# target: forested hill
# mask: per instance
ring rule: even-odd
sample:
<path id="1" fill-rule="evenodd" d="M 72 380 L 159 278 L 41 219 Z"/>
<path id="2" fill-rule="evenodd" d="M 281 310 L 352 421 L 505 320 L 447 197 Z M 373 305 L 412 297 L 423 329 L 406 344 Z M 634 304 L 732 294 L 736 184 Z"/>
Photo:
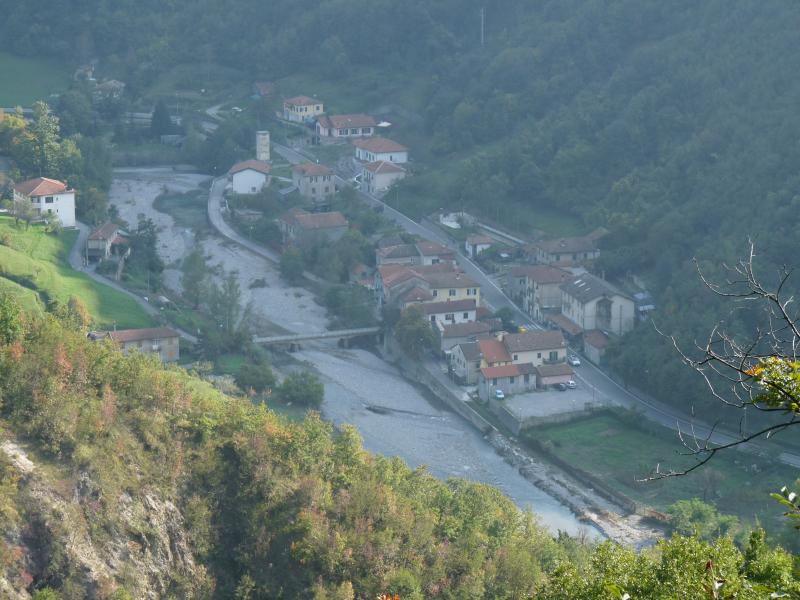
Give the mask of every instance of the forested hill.
<path id="1" fill-rule="evenodd" d="M 747 236 L 754 238 L 765 264 L 794 263 L 800 201 L 800 115 L 796 108 L 800 99 L 800 12 L 793 0 L 676 0 L 501 0 L 489 3 L 472 0 L 305 0 L 258 2 L 254 0 L 98 0 L 83 2 L 34 0 L 5 7 L 0 29 L 0 45 L 14 52 L 74 57 L 76 62 L 97 56 L 125 77 L 134 93 L 175 63 L 205 61 L 234 66 L 251 77 L 274 80 L 304 70 L 349 86 L 365 71 L 373 73 L 368 97 L 380 99 L 382 90 L 414 90 L 402 96 L 422 118 L 414 135 L 416 158 L 426 168 L 402 186 L 398 200 L 418 215 L 446 204 L 464 206 L 510 224 L 528 223 L 537 210 L 554 208 L 575 215 L 586 228 L 602 224 L 612 231 L 600 269 L 611 278 L 633 272 L 648 281 L 658 304 L 657 320 L 662 329 L 690 340 L 701 336 L 722 311 L 702 290 L 689 261 L 694 255 L 706 261 L 733 260 L 742 253 Z M 703 394 L 652 329 L 641 328 L 615 357 L 614 364 L 632 380 L 661 393 L 696 402 Z M 486 6 L 486 44 L 480 47 L 480 8 Z"/>

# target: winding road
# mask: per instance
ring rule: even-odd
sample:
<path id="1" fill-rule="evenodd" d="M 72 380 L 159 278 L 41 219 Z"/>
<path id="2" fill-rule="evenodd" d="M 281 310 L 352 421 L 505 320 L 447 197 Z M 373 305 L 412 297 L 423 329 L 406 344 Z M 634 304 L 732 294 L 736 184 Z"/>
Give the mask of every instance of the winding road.
<path id="1" fill-rule="evenodd" d="M 576 378 L 606 403 L 637 410 L 647 419 L 677 432 L 695 437 L 702 443 L 707 438 L 712 444 L 723 445 L 733 442 L 739 437 L 732 433 L 721 430 L 687 416 L 660 402 L 634 394 L 612 379 L 599 368 L 587 360 L 583 360 L 581 367 L 576 369 Z M 452 248 L 456 253 L 459 265 L 465 273 L 481 285 L 481 294 L 485 302 L 495 311 L 506 307 L 512 310 L 521 324 L 529 328 L 542 329 L 542 327 L 512 301 L 489 275 L 462 253 L 462 249 L 437 228 L 416 222 L 373 195 L 357 190 L 360 197 L 368 204 L 382 207 L 382 214 L 402 227 L 408 232 Z M 773 455 L 784 464 L 800 468 L 800 454 L 776 451 L 776 447 L 760 442 L 751 442 L 735 447 L 741 451 L 756 454 Z M 273 142 L 274 150 L 292 164 L 307 161 L 314 158 L 297 150 Z M 341 185 L 350 183 L 337 175 L 337 183 Z"/>

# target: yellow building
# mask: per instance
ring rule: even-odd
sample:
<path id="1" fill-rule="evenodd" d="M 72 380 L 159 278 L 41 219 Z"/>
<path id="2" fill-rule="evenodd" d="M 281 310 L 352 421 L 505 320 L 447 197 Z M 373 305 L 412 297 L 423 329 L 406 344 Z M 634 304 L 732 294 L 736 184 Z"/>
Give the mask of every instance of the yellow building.
<path id="1" fill-rule="evenodd" d="M 284 104 L 283 119 L 294 122 L 305 123 L 313 121 L 324 112 L 324 106 L 322 101 L 318 99 L 305 96 L 298 96 L 284 100 Z"/>

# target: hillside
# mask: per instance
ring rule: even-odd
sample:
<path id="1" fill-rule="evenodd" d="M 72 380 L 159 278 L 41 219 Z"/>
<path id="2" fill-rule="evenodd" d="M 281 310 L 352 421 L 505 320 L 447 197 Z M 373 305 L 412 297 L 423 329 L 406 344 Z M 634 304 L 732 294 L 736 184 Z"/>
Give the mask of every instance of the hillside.
<path id="1" fill-rule="evenodd" d="M 80 62 L 101 54 L 106 72 L 127 79 L 135 98 L 173 69 L 201 61 L 223 66 L 244 90 L 254 78 L 285 82 L 285 92 L 301 93 L 317 80 L 339 109 L 362 110 L 385 105 L 401 116 L 397 135 L 415 148 L 416 176 L 405 181 L 394 200 L 407 212 L 417 216 L 444 206 L 463 207 L 529 233 L 536 229 L 558 233 L 603 225 L 611 230 L 599 269 L 612 278 L 636 274 L 648 283 L 659 307 L 655 319 L 661 330 L 688 342 L 705 335 L 710 325 L 726 313 L 702 288 L 690 260 L 696 256 L 708 266 L 737 260 L 749 236 L 757 242 L 764 274 L 775 265 L 796 262 L 793 237 L 799 223 L 797 206 L 800 118 L 797 114 L 800 16 L 790 0 L 751 0 L 665 3 L 654 0 L 504 0 L 486 8 L 485 45 L 480 46 L 480 2 L 406 2 L 339 0 L 258 3 L 253 0 L 202 0 L 198 2 L 90 2 L 74 10 L 54 8 L 42 0 L 12 6 L 0 28 L 0 44 L 19 53 L 41 56 L 72 55 Z M 625 378 L 665 400 L 706 412 L 703 384 L 682 367 L 671 347 L 652 329 L 643 326 L 613 352 L 612 363 Z M 210 69 L 194 68 L 189 88 L 214 75 Z M 754 329 L 752 317 L 738 313 L 734 328 Z M 217 158 L 225 140 L 214 138 L 209 154 Z M 31 12 L 38 15 L 36 29 L 23 26 Z M 46 35 L 65 27 L 76 36 Z M 193 36 L 184 35 L 184 23 L 192 22 Z"/>
<path id="2" fill-rule="evenodd" d="M 68 255 L 78 235 L 77 231 L 66 231 L 56 235 L 47 233 L 43 226 L 36 225 L 26 228 L 24 224 L 16 225 L 11 217 L 0 217 L 0 289 L 9 293 L 32 313 L 39 314 L 49 302 L 54 301 L 66 305 L 71 298 L 79 298 L 98 327 L 145 327 L 152 323 L 150 318 L 133 299 L 109 287 L 96 282 L 85 274 L 73 270 L 68 263 Z"/>
<path id="3" fill-rule="evenodd" d="M 368 455 L 352 427 L 336 432 L 312 412 L 303 423 L 291 423 L 245 399 L 226 397 L 187 373 L 143 356 L 124 357 L 109 344 L 89 342 L 82 331 L 63 325 L 52 317 L 20 319 L 17 307 L 5 299 L 0 306 L 0 584 L 3 596 L 16 599 L 140 598 L 355 599 L 391 592 L 406 598 L 504 598 L 587 599 L 602 597 L 613 585 L 640 598 L 657 598 L 667 587 L 678 597 L 699 597 L 713 578 L 726 579 L 725 590 L 744 598 L 761 598 L 753 584 L 795 593 L 800 589 L 793 577 L 791 556 L 769 548 L 758 534 L 752 538 L 743 555 L 727 538 L 711 543 L 678 537 L 641 556 L 608 543 L 594 549 L 568 536 L 550 537 L 530 514 L 522 513 L 495 489 L 458 480 L 438 481 L 422 469 L 411 470 L 398 459 Z"/>

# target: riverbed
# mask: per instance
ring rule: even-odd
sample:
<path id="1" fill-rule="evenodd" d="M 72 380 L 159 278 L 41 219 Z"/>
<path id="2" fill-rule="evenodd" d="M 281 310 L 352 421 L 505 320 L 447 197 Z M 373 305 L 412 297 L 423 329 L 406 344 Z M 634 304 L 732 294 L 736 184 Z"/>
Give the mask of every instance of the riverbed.
<path id="1" fill-rule="evenodd" d="M 532 484 L 502 458 L 472 426 L 402 377 L 395 367 L 369 352 L 355 349 L 344 350 L 329 342 L 307 344 L 295 356 L 321 374 L 325 387 L 325 398 L 321 413 L 336 425 L 348 423 L 357 426 L 367 450 L 387 456 L 399 456 L 413 467 L 424 466 L 438 478 L 459 477 L 496 486 L 521 507 L 535 512 L 541 523 L 554 533 L 559 530 L 595 537 L 597 532 L 580 522 L 567 507 Z M 183 192 L 199 186 L 205 177 L 174 173 L 165 168 L 116 170 L 110 200 L 117 205 L 123 218 L 134 224 L 140 214 L 153 219 L 159 230 L 159 253 L 168 265 L 177 265 L 196 243 L 200 243 L 210 265 L 220 265 L 224 271 L 236 271 L 244 294 L 243 302 L 261 316 L 292 332 L 304 333 L 324 330 L 327 324 L 325 310 L 317 304 L 307 290 L 290 286 L 281 279 L 275 265 L 213 234 L 196 241 L 191 231 L 178 227 L 172 218 L 154 209 L 153 200 L 165 188 Z M 179 288 L 179 271 L 173 266 L 175 273 L 165 273 L 165 284 Z M 251 287 L 254 280 L 262 280 L 259 287 Z"/>

